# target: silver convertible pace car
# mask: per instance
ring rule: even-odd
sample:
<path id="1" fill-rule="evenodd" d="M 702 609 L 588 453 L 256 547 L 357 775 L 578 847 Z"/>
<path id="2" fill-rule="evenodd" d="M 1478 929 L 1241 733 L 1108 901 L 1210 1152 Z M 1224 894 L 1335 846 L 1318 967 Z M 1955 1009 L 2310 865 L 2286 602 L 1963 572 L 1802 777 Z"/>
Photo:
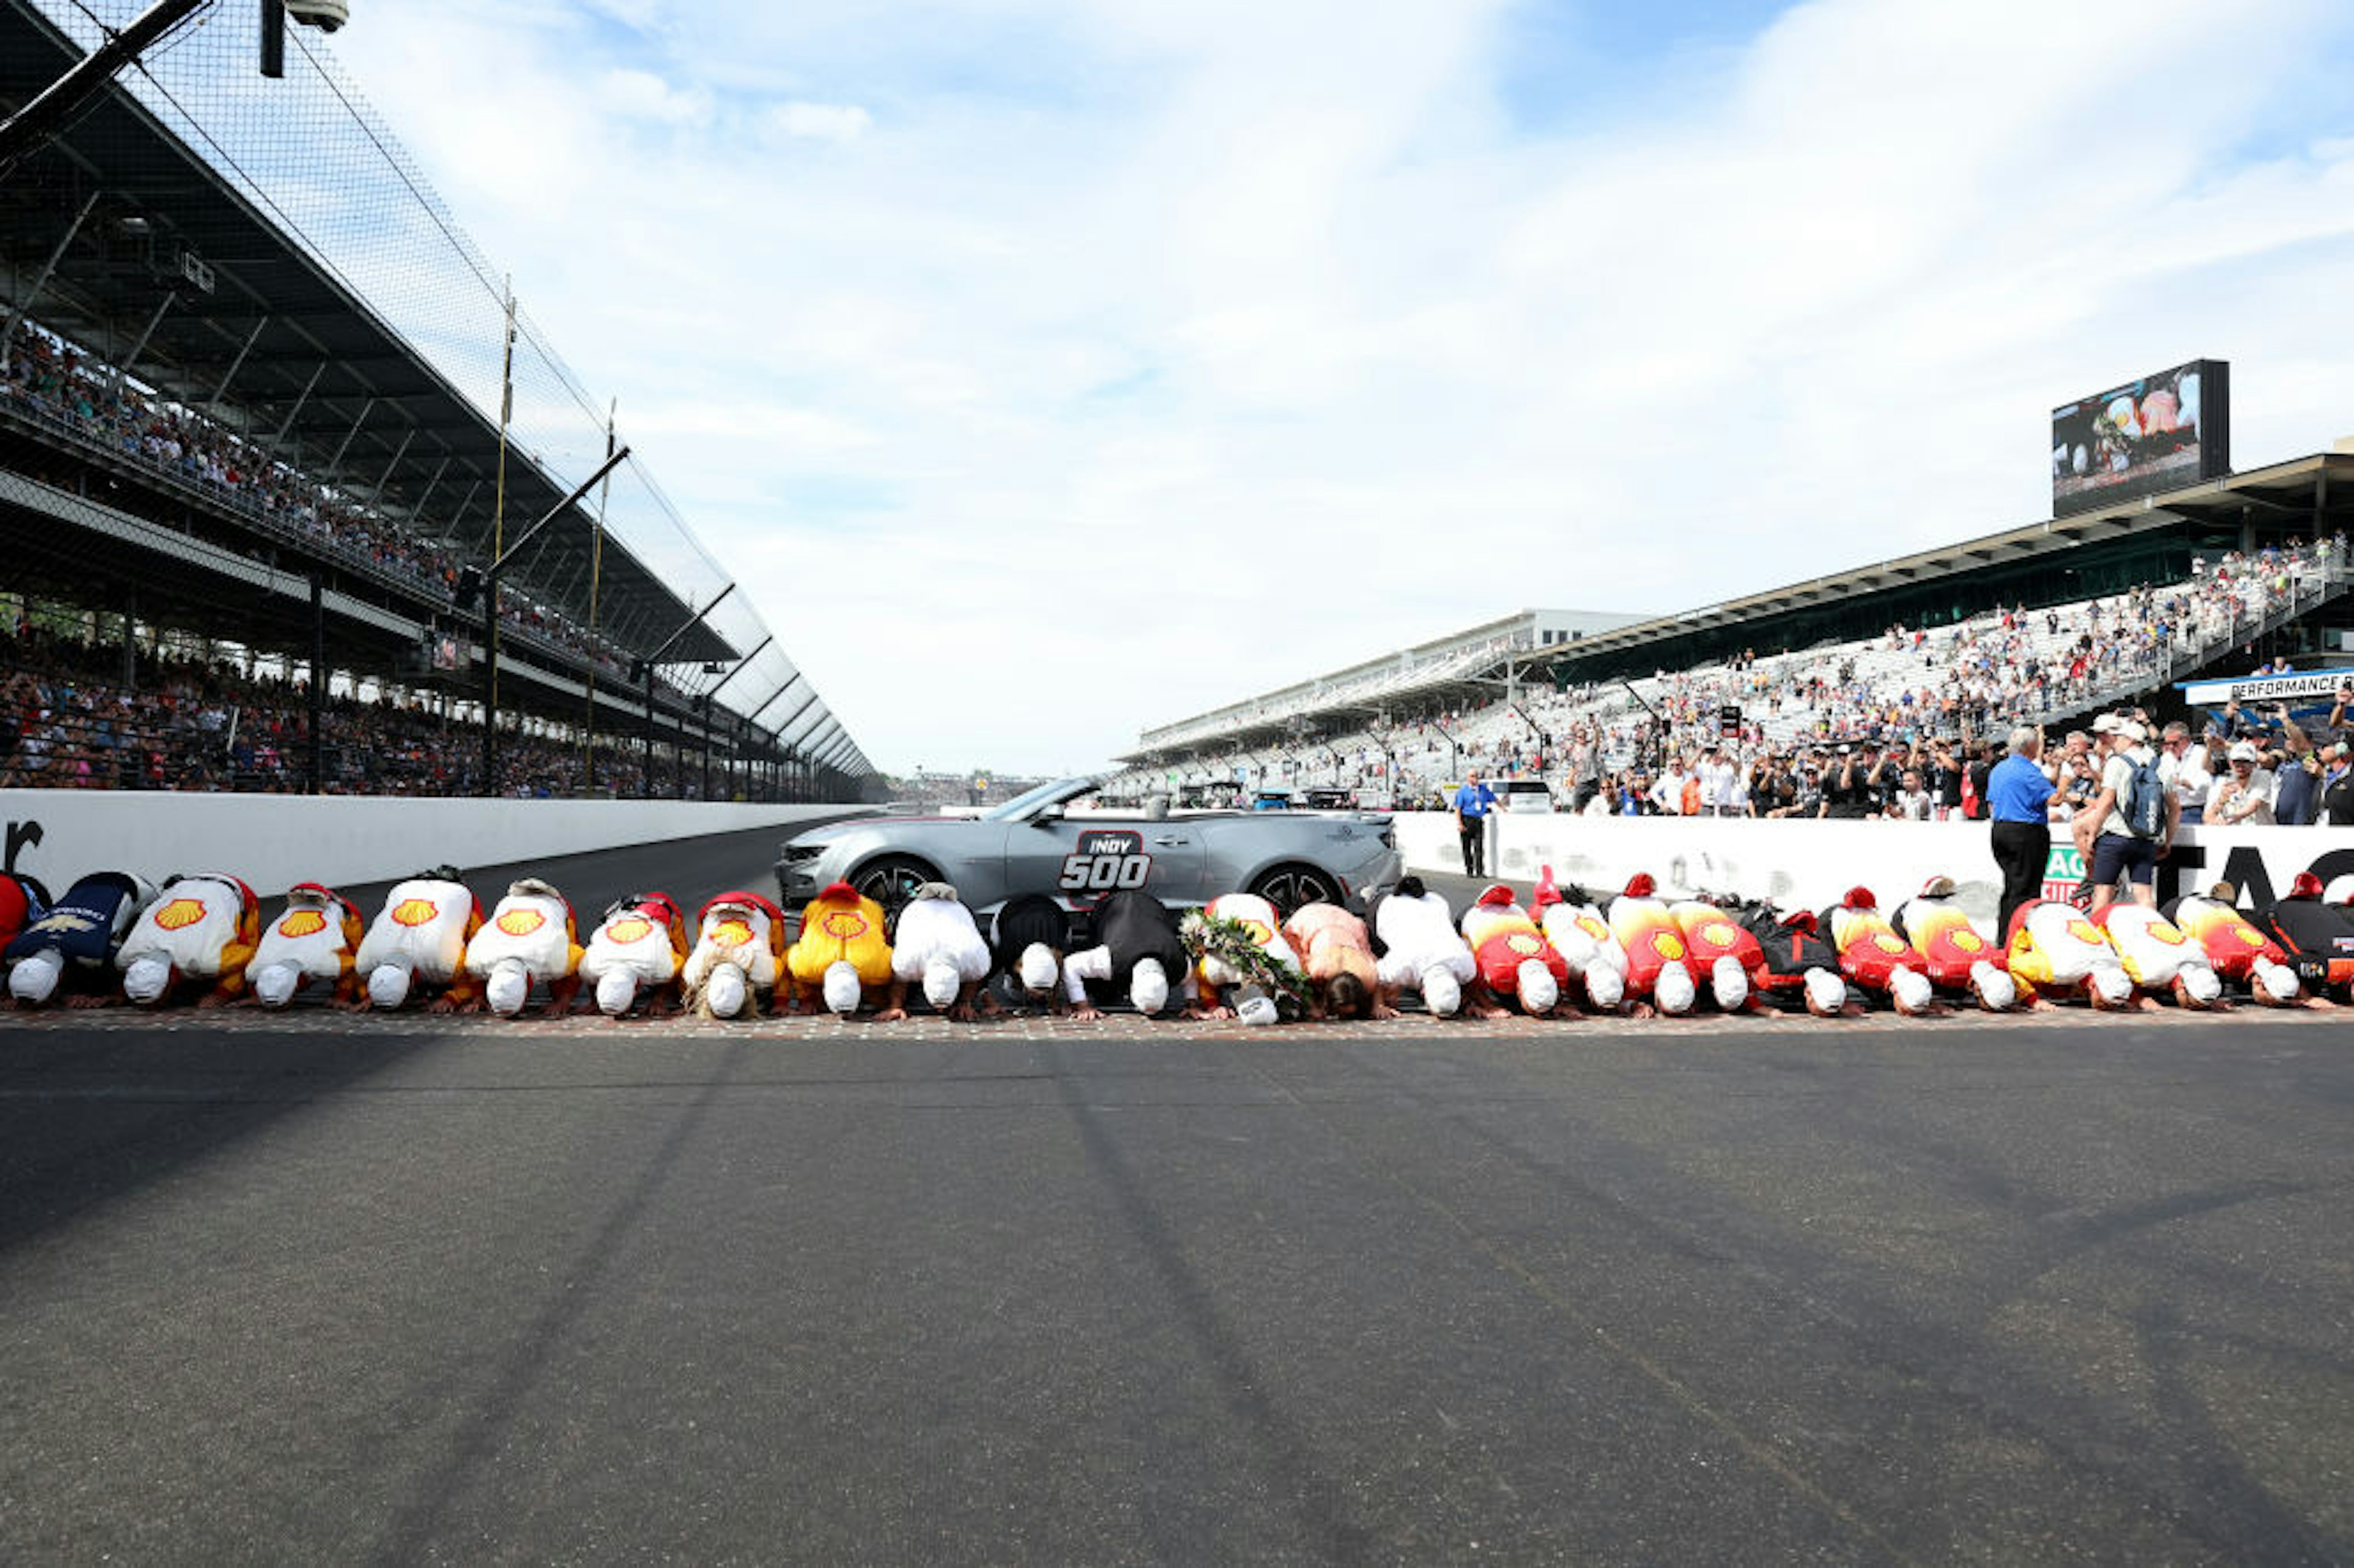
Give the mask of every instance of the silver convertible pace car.
<path id="1" fill-rule="evenodd" d="M 1069 910 L 1086 907 L 1114 889 L 1141 889 L 1173 906 L 1199 905 L 1229 891 L 1257 892 L 1286 913 L 1315 900 L 1342 902 L 1387 890 L 1404 871 L 1386 814 L 1341 810 L 1125 814 L 1069 810 L 1101 787 L 1102 778 L 1082 777 L 1044 785 L 972 817 L 900 817 L 853 820 L 808 831 L 786 842 L 776 870 L 783 904 L 790 914 L 833 881 L 845 881 L 894 913 L 928 880 L 952 883 L 968 906 L 983 918 L 1013 895 L 1034 892 L 1054 895 Z"/>

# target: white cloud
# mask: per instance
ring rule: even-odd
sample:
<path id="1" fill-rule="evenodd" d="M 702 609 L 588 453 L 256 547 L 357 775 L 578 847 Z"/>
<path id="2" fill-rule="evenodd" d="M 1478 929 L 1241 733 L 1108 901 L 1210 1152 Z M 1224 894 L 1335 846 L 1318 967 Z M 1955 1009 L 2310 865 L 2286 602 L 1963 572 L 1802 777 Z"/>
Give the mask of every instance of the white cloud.
<path id="1" fill-rule="evenodd" d="M 861 106 L 790 101 L 772 107 L 769 116 L 775 128 L 787 136 L 845 143 L 859 139 L 873 126 L 872 115 Z"/>
<path id="2" fill-rule="evenodd" d="M 596 96 L 607 109 L 631 118 L 679 126 L 700 124 L 712 118 L 713 105 L 709 91 L 700 89 L 679 90 L 656 74 L 638 69 L 618 69 L 604 73 Z"/>
<path id="3" fill-rule="evenodd" d="M 1083 765 L 1128 746 L 1139 728 L 1532 603 L 1677 609 L 2042 515 L 2045 409 L 2092 386 L 2204 353 L 2234 360 L 2234 448 L 2244 465 L 2315 450 L 2342 434 L 2354 379 L 2316 313 L 2354 295 L 2354 119 L 2329 110 L 2349 24 L 2320 0 L 2257 0 L 2232 9 L 2149 0 L 2125 34 L 2093 11 L 2013 0 L 1941 9 L 1891 0 L 1816 0 L 1737 50 L 1661 54 L 1632 107 L 1530 134 L 1501 97 L 1509 7 L 1463 0 L 1255 5 L 708 5 L 693 18 L 642 3 L 625 41 L 559 11 L 513 20 L 456 0 L 415 0 L 339 35 L 338 48 L 592 388 L 620 395 L 622 428 L 878 764 Z M 820 156 L 810 138 L 860 143 L 855 158 Z"/>

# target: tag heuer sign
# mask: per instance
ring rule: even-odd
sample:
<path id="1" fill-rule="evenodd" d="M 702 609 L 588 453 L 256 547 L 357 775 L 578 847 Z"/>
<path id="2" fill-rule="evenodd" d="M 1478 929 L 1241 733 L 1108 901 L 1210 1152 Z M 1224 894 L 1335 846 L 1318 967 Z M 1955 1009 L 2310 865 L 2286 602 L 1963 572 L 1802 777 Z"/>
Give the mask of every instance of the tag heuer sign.
<path id="1" fill-rule="evenodd" d="M 2072 902 L 2075 890 L 2088 872 L 2081 854 L 2072 843 L 2053 842 L 2048 851 L 2041 895 L 2044 899 L 2063 902 Z"/>

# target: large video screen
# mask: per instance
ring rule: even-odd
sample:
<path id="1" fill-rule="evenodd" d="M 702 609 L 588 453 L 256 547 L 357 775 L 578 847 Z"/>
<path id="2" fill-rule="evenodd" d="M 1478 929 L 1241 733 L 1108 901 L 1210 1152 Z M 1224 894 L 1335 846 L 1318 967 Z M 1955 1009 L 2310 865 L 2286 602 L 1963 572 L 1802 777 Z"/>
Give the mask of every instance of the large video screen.
<path id="1" fill-rule="evenodd" d="M 2229 474 L 2229 363 L 2202 359 L 2170 368 L 2052 411 L 2052 515 L 2062 516 Z"/>

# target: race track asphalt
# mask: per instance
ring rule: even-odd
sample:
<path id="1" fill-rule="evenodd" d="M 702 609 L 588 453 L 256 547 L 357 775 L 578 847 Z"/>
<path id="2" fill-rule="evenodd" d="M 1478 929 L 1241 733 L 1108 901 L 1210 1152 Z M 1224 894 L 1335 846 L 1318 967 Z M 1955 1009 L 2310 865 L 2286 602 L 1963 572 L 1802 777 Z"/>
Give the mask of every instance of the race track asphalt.
<path id="1" fill-rule="evenodd" d="M 401 1563 L 2321 1563 L 2354 1561 L 2354 1014 L 1475 1024 L 1240 1028 L 1146 1022 L 557 1022 L 104 1012 L 0 1022 L 0 1561 Z"/>

